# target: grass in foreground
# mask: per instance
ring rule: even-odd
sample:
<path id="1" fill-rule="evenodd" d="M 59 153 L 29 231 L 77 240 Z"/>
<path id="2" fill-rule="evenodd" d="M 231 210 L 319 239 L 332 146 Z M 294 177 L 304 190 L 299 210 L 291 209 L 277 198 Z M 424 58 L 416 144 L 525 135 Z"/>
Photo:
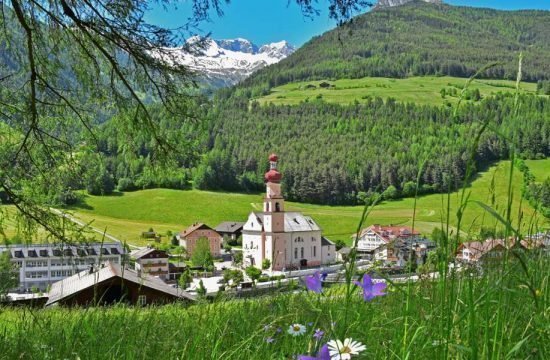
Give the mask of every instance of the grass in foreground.
<path id="1" fill-rule="evenodd" d="M 262 105 L 267 103 L 293 105 L 306 100 L 313 101 L 319 96 L 325 101 L 330 103 L 349 104 L 357 101 L 361 103 L 366 102 L 369 97 L 393 98 L 400 102 L 408 102 L 423 105 L 441 105 L 448 103 L 453 105 L 457 103 L 461 90 L 467 79 L 447 76 L 437 77 L 413 77 L 402 79 L 368 77 L 359 79 L 342 79 L 331 81 L 311 81 L 292 83 L 273 88 L 270 94 L 257 99 Z M 469 89 L 479 89 L 482 98 L 501 92 L 506 93 L 515 93 L 515 82 L 504 80 L 474 80 Z M 522 83 L 522 92 L 536 94 L 536 83 Z M 441 90 L 452 91 L 453 87 L 458 95 L 441 97 Z M 319 84 L 326 82 L 334 86 L 329 88 L 321 88 Z"/>
<path id="2" fill-rule="evenodd" d="M 326 289 L 320 298 L 314 293 L 284 294 L 272 298 L 226 301 L 183 308 L 176 305 L 163 307 L 137 308 L 118 307 L 108 308 L 28 310 L 0 308 L 0 359 L 152 359 L 291 359 L 296 354 L 304 354 L 317 348 L 313 333 L 318 327 L 326 333 L 322 340 L 352 338 L 366 345 L 368 350 L 353 359 L 546 359 L 550 354 L 550 336 L 548 307 L 550 298 L 548 283 L 550 276 L 548 257 L 538 257 L 527 262 L 527 275 L 516 262 L 508 268 L 486 272 L 480 277 L 454 273 L 449 280 L 455 287 L 443 287 L 443 281 L 422 281 L 405 285 L 390 286 L 386 296 L 367 302 L 355 292 L 347 314 L 343 305 L 343 287 Z M 289 325 L 295 323 L 306 325 L 308 329 L 303 336 L 293 337 L 286 333 Z"/>

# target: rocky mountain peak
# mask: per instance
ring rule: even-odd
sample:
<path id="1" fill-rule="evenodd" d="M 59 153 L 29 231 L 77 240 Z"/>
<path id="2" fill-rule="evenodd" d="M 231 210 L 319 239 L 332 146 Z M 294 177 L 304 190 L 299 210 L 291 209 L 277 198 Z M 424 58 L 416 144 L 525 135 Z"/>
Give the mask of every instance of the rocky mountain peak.
<path id="1" fill-rule="evenodd" d="M 428 3 L 438 4 L 442 4 L 444 2 L 441 0 L 379 0 L 377 4 L 375 5 L 374 9 L 378 9 L 385 8 L 400 6 L 411 2 L 418 1 L 422 1 Z"/>

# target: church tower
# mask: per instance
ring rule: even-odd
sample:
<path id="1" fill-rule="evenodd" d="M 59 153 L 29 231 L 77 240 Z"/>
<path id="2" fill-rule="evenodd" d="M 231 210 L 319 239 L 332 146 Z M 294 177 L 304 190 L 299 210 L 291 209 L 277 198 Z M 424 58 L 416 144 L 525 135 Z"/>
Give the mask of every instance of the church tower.
<path id="1" fill-rule="evenodd" d="M 280 232 L 284 232 L 284 199 L 282 195 L 280 182 L 282 177 L 281 173 L 277 169 L 277 164 L 278 158 L 276 154 L 269 155 L 270 169 L 265 175 L 266 187 L 266 195 L 264 199 L 264 211 L 266 215 L 265 219 L 266 221 L 266 232 L 270 232 L 275 233 Z"/>

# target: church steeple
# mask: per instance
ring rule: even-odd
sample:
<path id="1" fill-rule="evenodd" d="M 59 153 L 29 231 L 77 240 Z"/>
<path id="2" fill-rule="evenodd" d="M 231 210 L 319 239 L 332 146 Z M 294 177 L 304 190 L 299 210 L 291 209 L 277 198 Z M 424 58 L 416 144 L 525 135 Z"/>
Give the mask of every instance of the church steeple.
<path id="1" fill-rule="evenodd" d="M 264 204 L 264 211 L 270 213 L 280 212 L 284 212 L 284 199 L 281 192 L 281 184 L 280 184 L 282 177 L 281 173 L 277 169 L 277 164 L 278 158 L 276 154 L 269 155 L 270 169 L 265 175 L 266 187 L 266 194 Z"/>

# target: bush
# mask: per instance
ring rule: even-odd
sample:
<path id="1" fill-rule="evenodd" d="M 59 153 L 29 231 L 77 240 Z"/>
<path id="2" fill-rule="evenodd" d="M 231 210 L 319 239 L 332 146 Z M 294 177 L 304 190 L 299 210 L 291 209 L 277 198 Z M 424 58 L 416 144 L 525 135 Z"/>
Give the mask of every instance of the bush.
<path id="1" fill-rule="evenodd" d="M 124 178 L 119 179 L 117 186 L 117 190 L 122 192 L 127 191 L 132 191 L 137 189 L 137 188 L 133 181 L 129 178 L 124 177 Z"/>

